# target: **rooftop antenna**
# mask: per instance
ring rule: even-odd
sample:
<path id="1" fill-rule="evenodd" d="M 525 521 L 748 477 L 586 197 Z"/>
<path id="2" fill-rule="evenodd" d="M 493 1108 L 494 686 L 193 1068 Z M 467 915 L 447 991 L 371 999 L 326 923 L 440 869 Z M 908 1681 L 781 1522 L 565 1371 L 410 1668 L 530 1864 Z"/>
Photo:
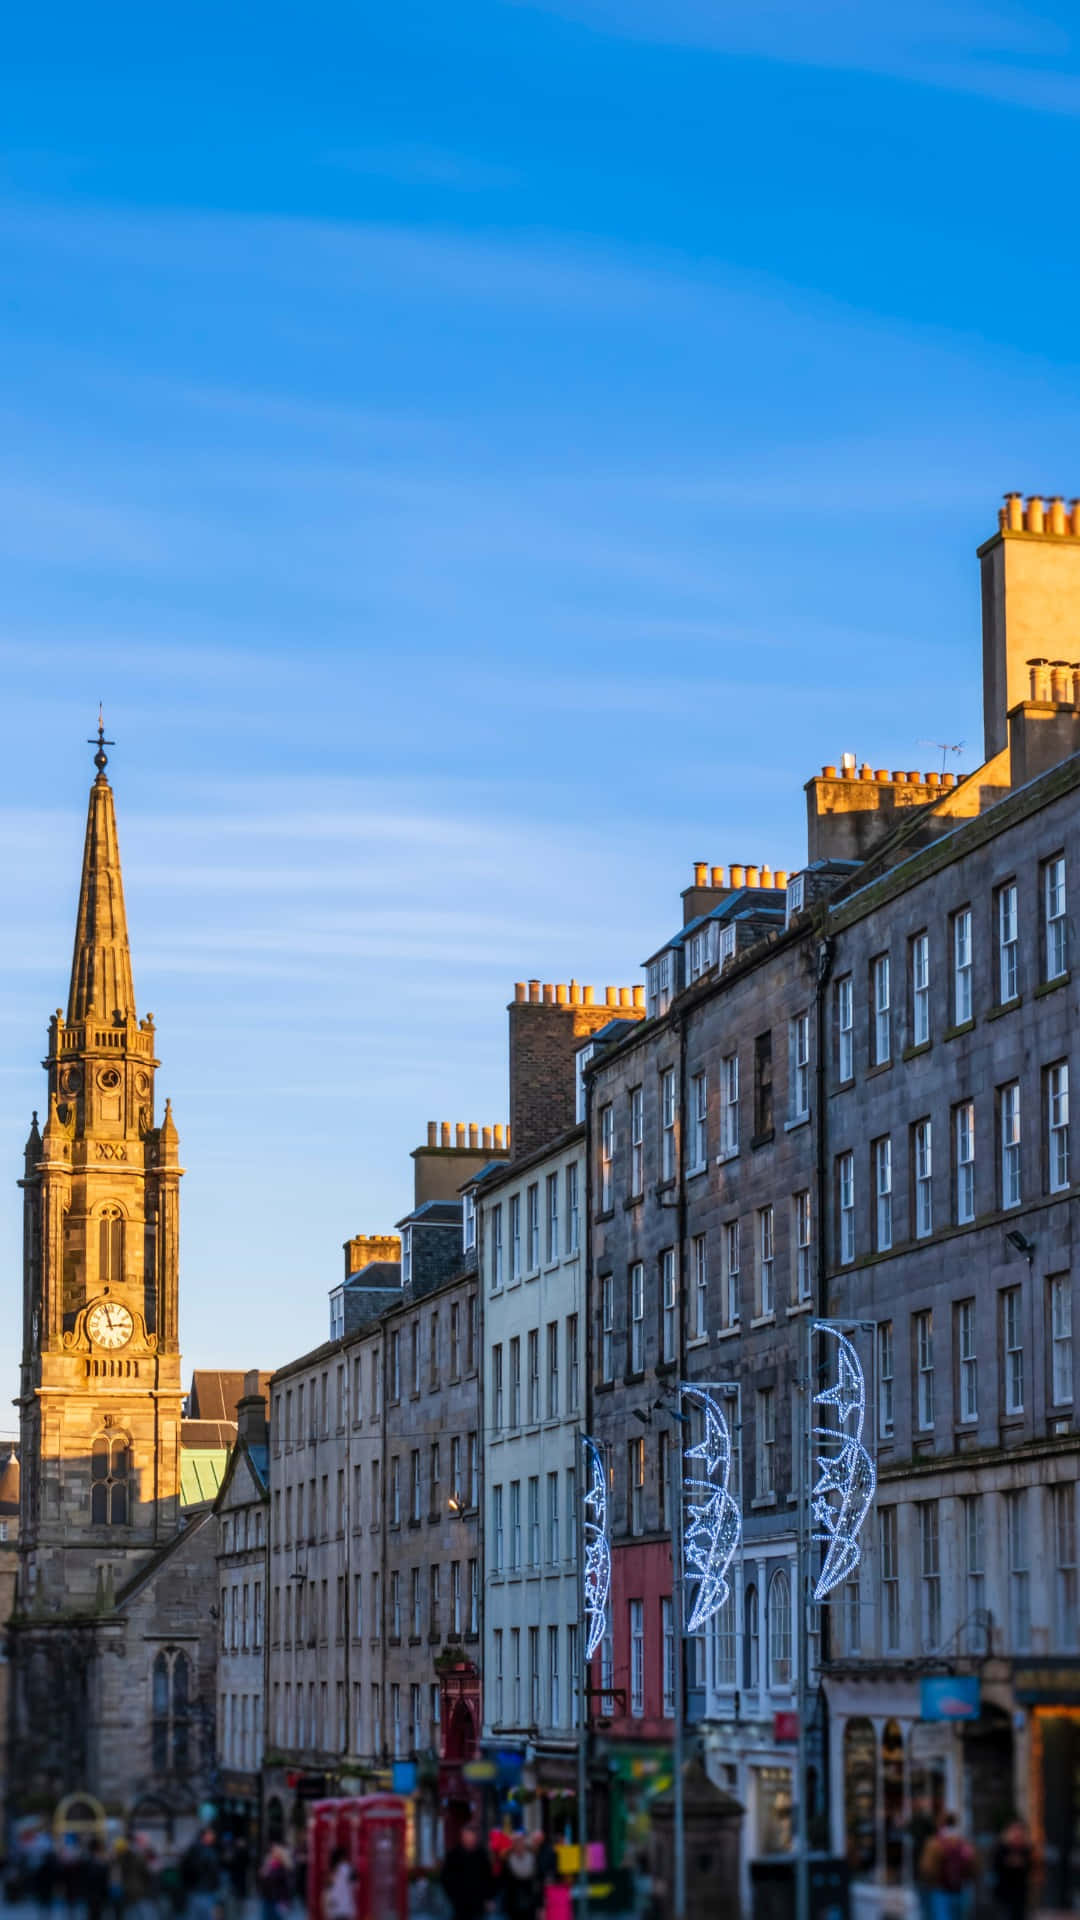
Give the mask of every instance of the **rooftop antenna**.
<path id="1" fill-rule="evenodd" d="M 941 772 L 943 776 L 946 769 L 946 761 L 948 754 L 960 755 L 965 745 L 964 740 L 957 743 L 944 743 L 936 740 L 922 739 L 917 744 L 932 746 L 940 750 L 942 757 Z"/>

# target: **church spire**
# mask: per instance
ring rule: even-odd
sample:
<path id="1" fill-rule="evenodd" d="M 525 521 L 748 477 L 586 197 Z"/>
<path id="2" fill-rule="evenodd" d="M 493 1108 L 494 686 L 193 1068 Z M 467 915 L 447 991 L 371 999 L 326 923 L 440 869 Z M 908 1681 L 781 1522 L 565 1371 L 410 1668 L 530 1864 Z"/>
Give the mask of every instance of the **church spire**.
<path id="1" fill-rule="evenodd" d="M 94 762 L 98 772 L 90 793 L 67 1015 L 68 1024 L 84 1021 L 91 1010 L 106 1021 L 117 1015 L 134 1017 L 135 1002 L 113 794 L 105 773 L 107 758 L 103 721 L 100 711 Z"/>

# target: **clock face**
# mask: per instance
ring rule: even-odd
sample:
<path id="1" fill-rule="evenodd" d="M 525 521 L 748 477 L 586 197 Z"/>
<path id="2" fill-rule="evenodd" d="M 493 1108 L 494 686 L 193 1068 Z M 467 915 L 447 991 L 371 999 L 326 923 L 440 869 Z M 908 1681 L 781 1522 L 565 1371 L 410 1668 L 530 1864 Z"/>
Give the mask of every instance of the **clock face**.
<path id="1" fill-rule="evenodd" d="M 87 1331 L 95 1344 L 105 1349 L 117 1349 L 128 1343 L 134 1330 L 132 1315 L 123 1304 L 113 1301 L 101 1301 L 91 1308 L 86 1321 Z"/>

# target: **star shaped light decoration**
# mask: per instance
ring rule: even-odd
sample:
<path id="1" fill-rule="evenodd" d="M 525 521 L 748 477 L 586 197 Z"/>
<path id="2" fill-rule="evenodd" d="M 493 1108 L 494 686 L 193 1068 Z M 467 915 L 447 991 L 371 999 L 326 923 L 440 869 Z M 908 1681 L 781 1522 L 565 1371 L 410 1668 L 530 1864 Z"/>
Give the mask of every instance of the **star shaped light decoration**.
<path id="1" fill-rule="evenodd" d="M 582 1436 L 585 1467 L 583 1501 L 584 1568 L 583 1579 L 585 1626 L 585 1661 L 591 1660 L 600 1646 L 604 1636 L 610 1587 L 611 1559 L 608 1535 L 608 1511 L 607 1484 L 602 1453 L 596 1442 L 588 1436 Z"/>
<path id="2" fill-rule="evenodd" d="M 818 1475 L 810 1497 L 814 1540 L 827 1549 L 814 1591 L 815 1600 L 822 1601 L 857 1569 L 860 1558 L 859 1535 L 876 1487 L 876 1468 L 862 1441 L 866 1398 L 864 1372 L 853 1344 L 843 1333 L 825 1322 L 815 1322 L 814 1331 L 828 1336 L 837 1345 L 837 1376 L 835 1384 L 816 1393 L 813 1403 L 830 1411 L 831 1423 L 814 1426 L 813 1437 L 822 1449 L 816 1456 Z"/>
<path id="3" fill-rule="evenodd" d="M 694 1589 L 686 1625 L 687 1634 L 698 1633 L 729 1598 L 730 1590 L 727 1573 L 741 1537 L 741 1518 L 738 1506 L 729 1489 L 732 1450 L 728 1425 L 721 1407 L 706 1388 L 682 1384 L 681 1397 L 697 1403 L 703 1410 L 704 1428 L 701 1440 L 685 1449 L 685 1462 L 696 1464 L 684 1470 L 683 1493 L 684 1527 L 684 1579 L 688 1590 Z"/>

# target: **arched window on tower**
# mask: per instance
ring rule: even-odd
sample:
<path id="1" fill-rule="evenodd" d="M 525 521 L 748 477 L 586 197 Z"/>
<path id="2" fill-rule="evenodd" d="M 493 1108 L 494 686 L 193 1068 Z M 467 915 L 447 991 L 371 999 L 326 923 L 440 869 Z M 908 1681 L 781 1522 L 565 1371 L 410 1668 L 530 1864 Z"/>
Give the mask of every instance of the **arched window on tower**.
<path id="1" fill-rule="evenodd" d="M 99 1282 L 104 1285 L 122 1281 L 124 1270 L 124 1220 L 119 1208 L 115 1206 L 104 1207 L 99 1217 Z"/>
<path id="2" fill-rule="evenodd" d="M 152 1722 L 152 1763 L 155 1774 L 183 1777 L 190 1771 L 191 1761 L 190 1733 L 192 1712 L 189 1659 L 182 1650 L 164 1649 L 157 1653 L 153 1661 L 151 1702 Z"/>
<path id="3" fill-rule="evenodd" d="M 130 1456 L 127 1438 L 122 1435 L 103 1433 L 93 1439 L 91 1457 L 91 1522 L 96 1525 L 126 1526 L 129 1518 L 129 1482 Z"/>

